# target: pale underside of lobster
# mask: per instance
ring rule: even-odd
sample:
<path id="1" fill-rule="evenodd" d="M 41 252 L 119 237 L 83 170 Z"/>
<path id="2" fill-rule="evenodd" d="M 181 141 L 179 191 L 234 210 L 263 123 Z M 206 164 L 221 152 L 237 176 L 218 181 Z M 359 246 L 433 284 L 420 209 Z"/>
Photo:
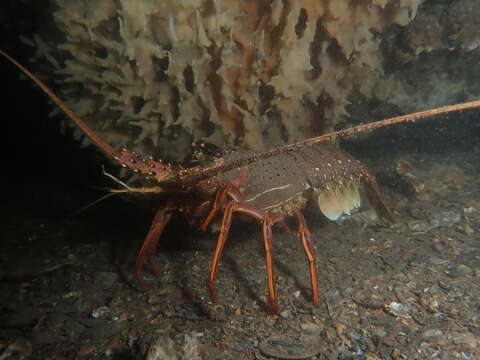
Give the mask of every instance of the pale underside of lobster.
<path id="1" fill-rule="evenodd" d="M 273 312 L 278 313 L 272 252 L 272 226 L 277 223 L 286 226 L 285 217 L 294 217 L 297 227 L 297 234 L 306 256 L 309 268 L 313 305 L 320 303 L 316 260 L 310 232 L 301 211 L 309 200 L 313 200 L 325 216 L 331 220 L 337 220 L 362 208 L 372 207 L 381 218 L 393 221 L 392 215 L 382 196 L 375 178 L 361 162 L 345 152 L 325 142 L 330 140 L 381 127 L 446 113 L 480 107 L 480 100 L 434 109 L 374 122 L 316 137 L 263 152 L 241 151 L 226 153 L 216 151 L 207 164 L 188 168 L 166 164 L 151 158 L 143 159 L 136 154 L 125 150 L 117 151 L 102 139 L 41 81 L 1 49 L 0 54 L 9 60 L 38 85 L 43 91 L 90 139 L 99 148 L 118 164 L 155 182 L 152 187 L 126 187 L 125 192 L 160 194 L 162 199 L 147 235 L 137 256 L 135 267 L 135 274 L 142 289 L 147 288 L 141 273 L 144 262 L 150 264 L 154 273 L 159 274 L 154 258 L 158 242 L 165 228 L 175 212 L 182 212 L 190 222 L 205 231 L 216 218 L 220 218 L 220 228 L 210 268 L 208 287 L 213 302 L 217 302 L 216 281 L 218 266 L 230 230 L 233 214 L 241 214 L 245 217 L 256 219 L 261 225 L 266 265 L 269 303 Z"/>

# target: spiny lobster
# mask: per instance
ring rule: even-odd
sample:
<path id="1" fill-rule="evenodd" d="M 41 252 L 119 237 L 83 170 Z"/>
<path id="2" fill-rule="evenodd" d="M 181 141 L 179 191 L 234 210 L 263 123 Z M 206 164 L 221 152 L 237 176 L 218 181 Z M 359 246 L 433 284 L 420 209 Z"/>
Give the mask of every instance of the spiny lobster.
<path id="1" fill-rule="evenodd" d="M 0 54 L 9 60 L 39 86 L 48 97 L 104 152 L 122 166 L 155 181 L 157 186 L 138 188 L 127 187 L 126 192 L 163 194 L 163 202 L 159 207 L 136 259 L 135 274 L 142 289 L 147 288 L 140 271 L 145 261 L 149 263 L 155 274 L 159 272 L 153 260 L 158 242 L 173 213 L 177 211 L 183 212 L 190 222 L 205 230 L 218 215 L 222 214 L 220 230 L 210 268 L 208 287 L 213 302 L 217 302 L 216 281 L 218 266 L 231 225 L 233 214 L 240 213 L 261 222 L 266 265 L 269 303 L 273 312 L 278 314 L 272 256 L 272 226 L 277 223 L 289 228 L 284 221 L 287 216 L 294 216 L 297 226 L 297 233 L 307 258 L 309 267 L 313 304 L 317 305 L 320 301 L 318 288 L 316 260 L 309 230 L 301 211 L 307 202 L 307 195 L 317 202 L 322 213 L 332 220 L 336 220 L 368 204 L 372 206 L 381 217 L 393 222 L 392 215 L 384 200 L 374 177 L 362 163 L 347 153 L 324 142 L 368 130 L 455 111 L 480 107 L 480 101 L 476 101 L 438 108 L 370 123 L 312 138 L 264 152 L 240 151 L 227 153 L 215 152 L 210 163 L 185 169 L 148 158 L 144 159 L 132 152 L 125 150 L 117 151 L 102 139 L 41 81 L 1 49 Z"/>

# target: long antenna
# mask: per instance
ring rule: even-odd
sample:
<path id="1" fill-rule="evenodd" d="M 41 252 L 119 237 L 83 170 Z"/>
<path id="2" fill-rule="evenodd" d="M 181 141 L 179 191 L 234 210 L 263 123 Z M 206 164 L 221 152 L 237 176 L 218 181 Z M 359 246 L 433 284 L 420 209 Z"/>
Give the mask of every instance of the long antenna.
<path id="1" fill-rule="evenodd" d="M 2 55 L 17 67 L 37 85 L 77 126 L 81 129 L 90 140 L 109 156 L 114 157 L 119 153 L 95 133 L 91 127 L 90 127 L 81 119 L 56 95 L 41 81 L 32 73 L 22 65 L 2 50 L 0 48 L 0 54 Z"/>
<path id="2" fill-rule="evenodd" d="M 287 145 L 275 148 L 271 150 L 255 154 L 249 157 L 239 159 L 239 160 L 226 165 L 220 164 L 198 172 L 198 175 L 191 179 L 194 182 L 200 181 L 209 177 L 214 176 L 220 172 L 226 171 L 253 163 L 263 159 L 269 158 L 278 154 L 291 151 L 315 144 L 349 136 L 362 132 L 406 122 L 411 122 L 426 118 L 464 110 L 472 109 L 480 107 L 480 99 L 474 101 L 441 107 L 386 119 L 360 125 L 311 138 Z"/>
<path id="3" fill-rule="evenodd" d="M 341 130 L 300 141 L 290 145 L 286 145 L 261 154 L 261 156 L 269 157 L 278 153 L 292 150 L 298 148 L 343 137 L 351 136 L 357 133 L 406 122 L 413 122 L 417 120 L 458 111 L 466 110 L 480 107 L 480 100 L 476 100 L 474 101 L 441 107 L 409 114 L 372 122 Z"/>
<path id="4" fill-rule="evenodd" d="M 205 168 L 200 166 L 189 169 L 177 175 L 182 180 L 186 180 L 190 183 L 194 183 L 216 175 L 220 172 L 229 170 L 250 164 L 276 155 L 282 153 L 291 151 L 315 144 L 349 136 L 362 132 L 405 122 L 409 122 L 448 113 L 476 108 L 480 108 L 480 100 L 474 101 L 427 110 L 400 116 L 365 124 L 300 141 L 293 144 L 282 146 L 268 151 L 257 153 L 251 156 L 243 158 L 225 165 L 221 163 Z M 102 139 L 58 97 L 42 82 L 28 70 L 5 52 L 0 49 L 0 54 L 6 58 L 16 66 L 42 89 L 52 100 L 90 139 L 94 143 L 109 156 L 116 158 L 120 154 L 116 150 Z M 167 180 L 175 182 L 175 178 Z"/>

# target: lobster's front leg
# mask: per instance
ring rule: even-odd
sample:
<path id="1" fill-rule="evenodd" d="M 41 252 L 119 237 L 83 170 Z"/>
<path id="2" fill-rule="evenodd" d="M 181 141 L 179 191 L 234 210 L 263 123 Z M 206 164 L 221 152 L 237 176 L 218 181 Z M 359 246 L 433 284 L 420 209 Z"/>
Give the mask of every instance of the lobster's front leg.
<path id="1" fill-rule="evenodd" d="M 223 189 L 218 191 L 217 192 L 212 207 L 210 211 L 205 219 L 200 226 L 201 231 L 206 231 L 208 227 L 214 219 L 224 205 L 227 200 L 227 195 L 229 192 L 233 196 L 241 196 L 236 189 L 232 186 L 228 186 Z"/>
<path id="2" fill-rule="evenodd" d="M 214 202 L 213 201 L 212 207 L 206 218 L 203 221 L 200 226 L 201 231 L 206 231 L 208 227 L 217 215 L 225 205 L 227 201 L 227 194 L 235 194 L 235 197 L 243 197 L 238 192 L 235 187 L 230 185 L 224 188 L 223 190 L 217 191 Z M 292 233 L 291 229 L 285 221 L 283 214 L 281 218 L 277 219 L 274 223 L 278 222 L 288 233 Z"/>
<path id="3" fill-rule="evenodd" d="M 231 225 L 233 212 L 238 210 L 238 204 L 243 200 L 243 196 L 239 191 L 232 187 L 227 187 L 217 192 L 215 201 L 213 205 L 213 210 L 201 226 L 201 228 L 208 225 L 214 217 L 212 213 L 216 214 L 218 212 L 219 202 L 224 202 L 228 194 L 231 200 L 225 205 L 223 217 L 220 228 L 220 232 L 217 241 L 216 246 L 212 260 L 210 269 L 210 273 L 207 285 L 213 302 L 216 303 L 218 300 L 215 283 L 218 269 L 218 266 L 224 246 L 226 242 Z"/>
<path id="4" fill-rule="evenodd" d="M 172 210 L 170 204 L 167 203 L 166 205 L 158 209 L 153 220 L 148 233 L 137 256 L 135 266 L 135 273 L 139 286 L 143 290 L 149 289 L 145 282 L 141 273 L 143 264 L 145 260 L 145 258 L 152 268 L 154 274 L 158 276 L 159 272 L 157 267 L 154 261 L 154 257 L 159 240 L 166 226 L 169 222 L 172 216 Z"/>
<path id="5" fill-rule="evenodd" d="M 258 209 L 248 205 L 243 202 L 243 197 L 241 193 L 233 188 L 229 187 L 219 191 L 224 192 L 224 195 L 218 196 L 217 199 L 226 197 L 229 198 L 225 207 L 219 235 L 212 260 L 208 282 L 209 291 L 213 302 L 216 303 L 218 301 L 215 282 L 217 276 L 218 266 L 224 246 L 226 242 L 231 225 L 232 217 L 235 212 L 242 213 L 250 216 L 262 223 L 262 227 L 267 275 L 269 302 L 273 313 L 278 314 L 279 310 L 276 300 L 276 293 L 273 267 L 272 246 L 272 227 L 276 222 L 284 220 L 284 216 L 280 214 L 269 215 Z"/>

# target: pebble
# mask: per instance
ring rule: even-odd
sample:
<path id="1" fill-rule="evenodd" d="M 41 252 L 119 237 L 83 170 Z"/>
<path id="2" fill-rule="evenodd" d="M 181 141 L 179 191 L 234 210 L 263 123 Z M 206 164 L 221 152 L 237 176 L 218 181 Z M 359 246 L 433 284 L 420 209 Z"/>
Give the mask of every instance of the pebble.
<path id="1" fill-rule="evenodd" d="M 460 277 L 468 275 L 472 275 L 474 273 L 473 269 L 465 265 L 461 264 L 460 265 L 448 272 L 447 275 L 451 277 Z"/>
<path id="2" fill-rule="evenodd" d="M 101 306 L 91 312 L 90 317 L 96 319 L 104 316 L 108 311 L 108 307 L 106 306 Z"/>
<path id="3" fill-rule="evenodd" d="M 318 354 L 322 350 L 320 338 L 318 336 L 310 335 L 282 334 L 278 335 L 274 335 L 267 338 L 260 342 L 259 348 L 263 355 L 282 359 L 308 359 Z"/>
<path id="4" fill-rule="evenodd" d="M 430 224 L 431 228 L 439 227 L 444 226 L 450 226 L 457 223 L 461 222 L 461 218 L 462 216 L 460 212 L 452 210 L 440 210 L 440 211 L 433 213 L 430 219 Z"/>
<path id="5" fill-rule="evenodd" d="M 429 220 L 412 220 L 407 223 L 408 228 L 412 231 L 419 232 L 426 232 L 434 228 L 445 226 L 450 226 L 457 223 L 461 222 L 461 213 L 456 211 L 448 210 L 432 210 Z"/>
<path id="6" fill-rule="evenodd" d="M 401 273 L 398 273 L 392 276 L 392 279 L 398 281 L 403 282 L 407 282 L 408 278 L 407 277 L 404 273 L 400 272 Z"/>
<path id="7" fill-rule="evenodd" d="M 321 333 L 322 329 L 319 325 L 312 322 L 308 322 L 306 323 L 302 323 L 301 325 L 301 329 L 306 333 L 313 334 L 317 334 L 317 335 Z"/>
<path id="8" fill-rule="evenodd" d="M 291 319 L 293 316 L 292 311 L 288 309 L 283 311 L 280 314 L 281 317 L 285 319 Z"/>
<path id="9" fill-rule="evenodd" d="M 167 336 L 160 336 L 150 347 L 146 356 L 146 360 L 178 360 L 179 358 L 175 350 L 174 346 L 174 342 Z"/>
<path id="10" fill-rule="evenodd" d="M 439 258 L 431 258 L 430 261 L 430 263 L 437 265 L 444 265 L 448 263 L 448 260 Z"/>
<path id="11" fill-rule="evenodd" d="M 430 330 L 425 330 L 422 335 L 423 335 L 423 338 L 427 339 L 431 338 L 435 338 L 439 337 L 443 335 L 443 333 L 441 330 L 437 329 L 428 329 Z"/>
<path id="12" fill-rule="evenodd" d="M 464 223 L 463 228 L 464 233 L 468 235 L 470 235 L 474 233 L 474 231 L 471 226 L 468 223 Z"/>
<path id="13" fill-rule="evenodd" d="M 429 224 L 427 221 L 423 220 L 412 220 L 407 223 L 409 230 L 416 232 L 427 232 L 430 228 Z"/>
<path id="14" fill-rule="evenodd" d="M 19 338 L 9 344 L 3 350 L 1 354 L 0 359 L 17 359 L 21 360 L 25 359 L 26 360 L 31 358 L 32 352 L 32 345 L 27 339 Z"/>
<path id="15" fill-rule="evenodd" d="M 473 348 L 475 348 L 477 345 L 477 340 L 476 340 L 474 335 L 470 333 L 463 333 L 455 335 L 452 339 L 453 343 L 458 344 L 466 344 Z"/>
<path id="16" fill-rule="evenodd" d="M 96 281 L 102 288 L 107 289 L 113 286 L 114 283 L 118 280 L 119 276 L 117 273 L 111 272 L 101 271 L 103 272 L 98 272 L 96 275 Z"/>
<path id="17" fill-rule="evenodd" d="M 408 314 L 410 309 L 406 306 L 400 303 L 395 302 L 391 302 L 390 304 L 385 305 L 385 307 L 386 311 L 397 317 L 408 319 L 412 317 Z"/>

